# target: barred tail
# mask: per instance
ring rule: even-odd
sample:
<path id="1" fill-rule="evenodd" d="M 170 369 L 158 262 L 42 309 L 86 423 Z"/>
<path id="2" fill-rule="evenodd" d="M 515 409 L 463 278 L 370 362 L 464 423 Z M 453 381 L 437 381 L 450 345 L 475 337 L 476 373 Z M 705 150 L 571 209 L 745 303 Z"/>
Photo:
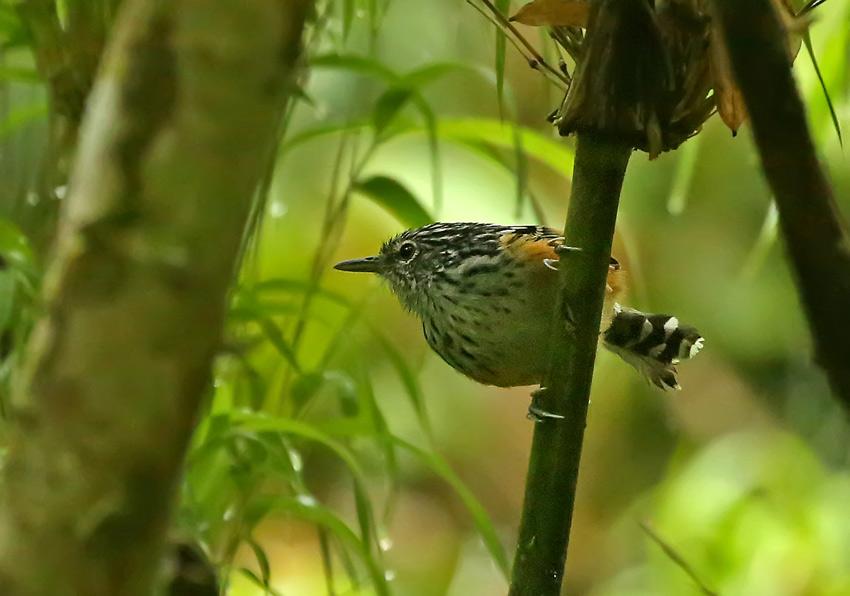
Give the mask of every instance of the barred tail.
<path id="1" fill-rule="evenodd" d="M 663 389 L 669 387 L 679 389 L 676 366 L 679 361 L 693 357 L 703 348 L 704 340 L 695 328 L 680 325 L 677 318 L 668 315 L 644 313 L 615 304 L 614 309 L 614 316 L 609 327 L 603 333 L 603 345 L 618 355 L 641 372 L 654 384 Z"/>

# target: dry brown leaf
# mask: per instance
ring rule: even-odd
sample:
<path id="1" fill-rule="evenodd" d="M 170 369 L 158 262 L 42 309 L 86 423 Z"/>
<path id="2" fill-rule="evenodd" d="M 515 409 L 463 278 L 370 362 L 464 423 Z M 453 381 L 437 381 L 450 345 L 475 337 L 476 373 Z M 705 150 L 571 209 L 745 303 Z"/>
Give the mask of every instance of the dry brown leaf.
<path id="1" fill-rule="evenodd" d="M 747 117 L 745 103 L 732 73 L 729 55 L 719 31 L 716 26 L 712 28 L 710 42 L 710 61 L 715 101 L 719 115 L 728 128 L 735 134 Z"/>
<path id="2" fill-rule="evenodd" d="M 531 26 L 559 26 L 586 27 L 590 6 L 589 0 L 533 0 L 532 2 L 521 7 L 516 14 L 512 16 L 509 20 Z"/>

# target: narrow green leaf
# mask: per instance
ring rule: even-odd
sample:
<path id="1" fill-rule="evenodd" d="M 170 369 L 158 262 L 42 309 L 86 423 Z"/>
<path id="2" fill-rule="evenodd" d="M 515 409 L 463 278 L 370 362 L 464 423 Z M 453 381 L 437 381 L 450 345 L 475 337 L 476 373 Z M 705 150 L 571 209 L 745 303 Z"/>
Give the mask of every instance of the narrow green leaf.
<path id="1" fill-rule="evenodd" d="M 702 140 L 706 135 L 696 135 L 681 146 L 677 152 L 678 160 L 671 190 L 667 203 L 667 211 L 675 216 L 681 214 L 684 210 L 694 175 L 696 171 L 697 159 Z"/>
<path id="2" fill-rule="evenodd" d="M 436 454 L 426 452 L 398 437 L 394 437 L 396 444 L 413 455 L 426 465 L 449 485 L 460 498 L 472 516 L 475 525 L 489 553 L 506 580 L 509 578 L 510 568 L 507 556 L 499 539 L 498 534 L 489 515 L 484 508 L 462 481 L 451 469 L 444 459 Z"/>
<path id="3" fill-rule="evenodd" d="M 28 124 L 44 117 L 48 114 L 48 109 L 46 103 L 37 103 L 19 107 L 11 110 L 7 115 L 5 121 L 0 122 L 0 140 L 12 134 Z"/>
<path id="4" fill-rule="evenodd" d="M 521 216 L 528 187 L 528 164 L 527 155 L 524 149 L 522 136 L 519 125 L 515 124 L 513 127 L 514 149 L 514 157 L 516 168 L 516 200 L 515 217 L 519 218 Z"/>
<path id="5" fill-rule="evenodd" d="M 331 549 L 331 536 L 327 529 L 318 526 L 317 531 L 318 536 L 324 577 L 328 596 L 337 596 L 335 586 L 333 562 L 333 553 Z M 345 549 L 340 549 L 341 552 L 345 552 Z M 355 573 L 353 577 L 357 577 Z"/>
<path id="6" fill-rule="evenodd" d="M 504 33 L 497 29 L 496 34 L 495 57 L 496 86 L 500 117 L 504 120 L 504 75 L 506 55 L 506 37 Z M 511 2 L 508 0 L 494 0 L 495 7 L 503 14 L 507 17 Z"/>
<path id="7" fill-rule="evenodd" d="M 6 330 L 12 321 L 15 310 L 16 296 L 16 279 L 13 272 L 6 270 L 0 270 L 0 333 Z"/>
<path id="8" fill-rule="evenodd" d="M 347 133 L 357 133 L 371 128 L 373 124 L 366 122 L 348 122 L 344 123 L 334 123 L 324 126 L 318 126 L 310 128 L 302 132 L 285 139 L 280 149 L 281 154 L 287 152 L 306 142 L 317 139 L 338 134 Z"/>
<path id="9" fill-rule="evenodd" d="M 239 572 L 244 575 L 247 579 L 265 592 L 265 594 L 270 594 L 273 596 L 284 596 L 282 593 L 269 585 L 265 584 L 254 572 L 246 568 L 239 568 Z"/>
<path id="10" fill-rule="evenodd" d="M 385 209 L 403 224 L 410 228 L 419 227 L 433 222 L 433 219 L 409 190 L 396 180 L 385 176 L 375 176 L 359 181 L 353 186 L 353 190 L 371 199 Z"/>
<path id="11" fill-rule="evenodd" d="M 290 393 L 295 405 L 296 417 L 319 391 L 324 382 L 324 377 L 322 373 L 313 372 L 309 372 L 299 376 L 292 386 Z"/>
<path id="12" fill-rule="evenodd" d="M 378 329 L 371 328 L 377 339 L 384 349 L 404 386 L 420 424 L 430 440 L 433 435 L 425 404 L 417 378 L 408 365 L 404 357 Z"/>
<path id="13" fill-rule="evenodd" d="M 645 522 L 641 522 L 640 526 L 644 531 L 662 550 L 667 557 L 688 576 L 696 584 L 703 596 L 718 596 L 718 592 L 708 588 L 693 568 L 684 558 L 680 553 L 669 544 L 659 535 Z"/>
<path id="14" fill-rule="evenodd" d="M 294 516 L 312 522 L 329 530 L 340 542 L 358 555 L 365 565 L 372 581 L 372 585 L 378 596 L 389 596 L 389 589 L 386 580 L 383 565 L 366 546 L 361 540 L 342 520 L 329 509 L 310 497 L 270 497 L 255 500 L 264 513 L 270 513 L 276 511 Z"/>
<path id="15" fill-rule="evenodd" d="M 361 398 L 366 404 L 365 410 L 370 416 L 375 437 L 383 455 L 387 468 L 388 475 L 394 483 L 398 480 L 398 465 L 391 431 L 375 397 L 372 383 L 367 371 L 364 370 L 358 385 Z"/>
<path id="16" fill-rule="evenodd" d="M 771 201 L 766 212 L 759 235 L 744 261 L 740 276 L 741 280 L 751 280 L 761 268 L 767 259 L 771 249 L 777 241 L 779 221 L 779 216 L 775 201 Z"/>
<path id="17" fill-rule="evenodd" d="M 252 550 L 256 560 L 260 569 L 262 582 L 263 587 L 268 590 L 270 586 L 270 578 L 271 576 L 269 560 L 263 548 L 255 539 L 251 534 L 245 540 Z"/>
<path id="18" fill-rule="evenodd" d="M 402 77 L 404 84 L 414 88 L 421 88 L 426 86 L 445 76 L 454 73 L 474 73 L 480 75 L 482 80 L 486 81 L 490 80 L 480 69 L 464 63 L 456 62 L 440 62 L 438 63 L 431 63 L 423 67 L 404 74 Z"/>
<path id="19" fill-rule="evenodd" d="M 843 143 L 842 134 L 838 117 L 817 60 L 813 47 L 810 34 L 808 27 L 803 34 L 803 40 L 825 98 L 832 122 L 834 128 L 836 132 L 840 146 L 843 147 Z"/>
<path id="20" fill-rule="evenodd" d="M 349 298 L 342 294 L 320 287 L 317 288 L 313 285 L 306 281 L 282 278 L 269 278 L 253 285 L 254 291 L 258 293 L 277 292 L 295 293 L 300 294 L 310 292 L 319 297 L 324 298 L 341 306 L 352 309 L 354 305 Z"/>
<path id="21" fill-rule="evenodd" d="M 355 0 L 343 0 L 342 13 L 342 38 L 343 42 L 347 40 L 349 36 L 354 18 L 355 12 Z"/>
<path id="22" fill-rule="evenodd" d="M 411 89 L 407 87 L 393 86 L 383 93 L 376 103 L 373 113 L 373 122 L 376 136 L 380 136 L 384 131 L 393 121 L 401 110 L 410 100 L 413 93 Z"/>
<path id="23" fill-rule="evenodd" d="M 6 266 L 21 272 L 34 281 L 40 277 L 31 245 L 25 235 L 11 222 L 5 219 L 0 219 L 0 257 Z"/>
<path id="24" fill-rule="evenodd" d="M 443 120 L 438 123 L 438 129 L 441 138 L 464 144 L 484 144 L 514 152 L 516 147 L 515 128 L 498 120 L 471 118 L 469 119 Z M 563 144 L 547 137 L 530 128 L 517 126 L 523 150 L 527 155 L 548 166 L 567 179 L 571 179 L 574 159 L 574 151 Z"/>
<path id="25" fill-rule="evenodd" d="M 366 478 L 360 466 L 352 452 L 346 447 L 325 433 L 308 424 L 287 418 L 271 417 L 259 413 L 243 412 L 233 412 L 230 417 L 231 422 L 235 428 L 256 432 L 264 432 L 281 433 L 298 437 L 323 445 L 333 453 L 346 465 L 356 482 L 360 484 L 365 495 Z"/>
<path id="26" fill-rule="evenodd" d="M 260 317 L 255 320 L 262 330 L 265 336 L 268 340 L 281 356 L 283 356 L 296 372 L 302 372 L 294 352 L 285 339 L 281 330 L 270 318 L 264 317 Z"/>
<path id="27" fill-rule="evenodd" d="M 370 76 L 387 82 L 394 83 L 399 81 L 400 76 L 387 67 L 377 59 L 369 56 L 357 54 L 328 53 L 312 57 L 310 61 L 311 68 L 328 68 L 344 70 Z"/>
<path id="28" fill-rule="evenodd" d="M 439 136 L 438 127 L 438 120 L 433 110 L 421 94 L 417 94 L 414 98 L 414 102 L 421 114 L 425 123 L 425 128 L 427 135 L 432 179 L 433 197 L 433 208 L 435 213 L 439 214 L 442 209 L 443 186 L 442 175 L 442 162 L 440 156 Z"/>
<path id="29" fill-rule="evenodd" d="M 7 81 L 31 84 L 39 84 L 43 82 L 43 80 L 36 70 L 28 68 L 20 68 L 4 66 L 0 66 L 0 81 Z"/>

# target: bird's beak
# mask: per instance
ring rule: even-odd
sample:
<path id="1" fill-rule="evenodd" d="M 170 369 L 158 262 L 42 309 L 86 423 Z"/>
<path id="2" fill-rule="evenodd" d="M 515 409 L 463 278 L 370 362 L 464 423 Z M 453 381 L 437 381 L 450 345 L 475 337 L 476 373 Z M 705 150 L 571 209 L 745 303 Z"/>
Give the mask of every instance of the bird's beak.
<path id="1" fill-rule="evenodd" d="M 384 270 L 384 261 L 378 256 L 371 256 L 369 257 L 349 260 L 338 263 L 333 268 L 342 271 L 380 273 Z"/>

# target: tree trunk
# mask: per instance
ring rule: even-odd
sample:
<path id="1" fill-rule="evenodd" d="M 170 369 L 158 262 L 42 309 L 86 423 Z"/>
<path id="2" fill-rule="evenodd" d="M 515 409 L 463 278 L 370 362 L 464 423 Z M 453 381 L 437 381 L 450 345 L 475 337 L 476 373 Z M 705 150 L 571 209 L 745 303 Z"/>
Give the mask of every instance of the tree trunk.
<path id="1" fill-rule="evenodd" d="M 796 86 L 787 49 L 786 32 L 771 0 L 714 0 L 714 4 L 728 50 L 734 72 L 749 114 L 763 169 L 776 201 L 780 226 L 812 335 L 816 361 L 825 371 L 836 399 L 850 412 L 850 315 L 850 237 L 835 200 L 833 190 L 821 165 L 808 129 L 805 108 Z"/>
<path id="2" fill-rule="evenodd" d="M 0 591 L 4 596 L 69 595 L 137 596 L 151 592 L 183 458 L 210 375 L 211 362 L 221 342 L 227 291 L 253 190 L 275 141 L 275 125 L 291 83 L 309 0 L 127 0 L 88 104 L 53 262 L 45 281 L 44 314 L 34 333 L 13 396 L 0 508 Z"/>

